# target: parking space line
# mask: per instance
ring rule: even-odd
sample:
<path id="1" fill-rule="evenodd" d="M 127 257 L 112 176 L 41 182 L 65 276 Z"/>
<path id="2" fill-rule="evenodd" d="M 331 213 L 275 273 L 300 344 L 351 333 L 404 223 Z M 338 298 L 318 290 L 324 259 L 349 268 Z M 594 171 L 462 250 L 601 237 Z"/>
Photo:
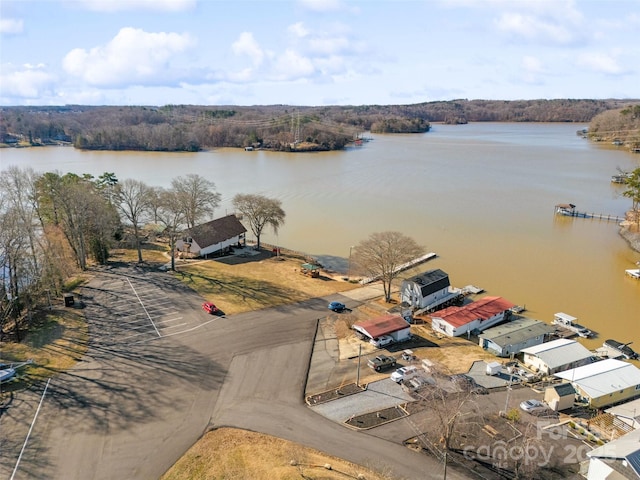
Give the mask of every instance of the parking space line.
<path id="1" fill-rule="evenodd" d="M 183 317 L 175 317 L 177 318 L 173 318 L 164 320 L 156 321 L 157 324 L 161 324 L 163 325 L 172 322 L 178 321 L 183 319 Z"/>
<path id="2" fill-rule="evenodd" d="M 17 471 L 23 454 L 25 450 L 37 418 L 46 394 L 51 378 L 49 378 L 46 384 L 41 398 L 29 429 L 15 466 L 11 476 L 9 480 L 13 480 Z"/>
<path id="3" fill-rule="evenodd" d="M 159 338 L 162 336 L 156 326 L 148 312 L 144 304 L 138 295 L 133 285 L 129 279 L 127 277 L 127 280 L 131 288 L 138 299 L 139 302 L 146 314 L 149 321 L 155 330 Z"/>

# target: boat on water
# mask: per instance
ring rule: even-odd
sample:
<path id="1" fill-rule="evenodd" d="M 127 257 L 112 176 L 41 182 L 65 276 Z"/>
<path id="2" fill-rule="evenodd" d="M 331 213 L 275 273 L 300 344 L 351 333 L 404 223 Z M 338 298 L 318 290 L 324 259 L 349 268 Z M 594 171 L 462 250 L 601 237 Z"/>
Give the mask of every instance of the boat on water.
<path id="1" fill-rule="evenodd" d="M 554 318 L 551 323 L 559 327 L 566 329 L 575 333 L 583 338 L 589 338 L 593 336 L 593 332 L 577 322 L 577 318 L 562 312 L 554 313 Z"/>
<path id="2" fill-rule="evenodd" d="M 636 360 L 640 356 L 628 345 L 633 342 L 622 343 L 612 339 L 607 339 L 603 344 L 603 348 L 608 351 L 610 357 L 623 357 L 630 360 Z"/>
<path id="3" fill-rule="evenodd" d="M 576 205 L 569 203 L 567 204 L 559 204 L 555 206 L 556 210 L 555 209 L 556 214 L 564 215 L 569 216 L 575 216 L 575 211 Z"/>
<path id="4" fill-rule="evenodd" d="M 636 279 L 640 279 L 640 268 L 638 269 L 629 269 L 625 270 L 626 274 L 631 277 Z"/>

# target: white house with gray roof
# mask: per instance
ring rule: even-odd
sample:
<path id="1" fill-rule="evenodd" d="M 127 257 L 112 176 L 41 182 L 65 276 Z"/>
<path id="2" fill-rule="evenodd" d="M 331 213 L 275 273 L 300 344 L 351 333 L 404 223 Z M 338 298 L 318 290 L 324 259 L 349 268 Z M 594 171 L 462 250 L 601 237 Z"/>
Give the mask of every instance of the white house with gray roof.
<path id="1" fill-rule="evenodd" d="M 421 309 L 432 310 L 446 306 L 463 299 L 462 290 L 451 286 L 448 274 L 440 269 L 434 269 L 404 280 L 403 279 L 400 289 L 400 299 L 402 303 L 417 310 Z"/>
<path id="2" fill-rule="evenodd" d="M 176 241 L 176 249 L 181 252 L 195 256 L 206 257 L 210 255 L 224 253 L 234 246 L 242 246 L 245 242 L 245 237 L 246 229 L 235 215 L 231 214 L 196 226 L 183 232 L 182 237 Z"/>
<path id="3" fill-rule="evenodd" d="M 509 357 L 510 355 L 519 353 L 523 349 L 543 343 L 554 330 L 553 326 L 541 321 L 524 317 L 520 317 L 506 323 L 487 329 L 478 335 L 479 341 L 479 345 L 484 349 L 500 357 Z"/>
<path id="4" fill-rule="evenodd" d="M 589 459 L 588 471 L 586 476 L 587 480 L 625 480 L 640 479 L 640 430 L 635 430 L 621 437 L 591 451 L 586 453 Z"/>
<path id="5" fill-rule="evenodd" d="M 523 349 L 523 363 L 534 371 L 549 375 L 580 366 L 589 364 L 596 360 L 593 354 L 581 344 L 574 340 L 568 339 L 559 339 Z"/>

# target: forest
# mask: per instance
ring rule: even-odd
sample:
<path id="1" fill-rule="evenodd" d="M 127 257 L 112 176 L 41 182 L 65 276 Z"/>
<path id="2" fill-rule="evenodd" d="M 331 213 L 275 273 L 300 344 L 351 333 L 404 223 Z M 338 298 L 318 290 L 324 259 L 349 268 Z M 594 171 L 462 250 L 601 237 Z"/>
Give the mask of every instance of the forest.
<path id="1" fill-rule="evenodd" d="M 191 105 L 139 106 L 16 106 L 0 107 L 0 145 L 5 146 L 35 146 L 57 144 L 67 144 L 79 149 L 97 150 L 194 151 L 223 147 L 258 148 L 282 151 L 339 150 L 363 137 L 364 133 L 428 133 L 432 123 L 463 124 L 470 122 L 568 122 L 587 123 L 602 113 L 620 110 L 634 112 L 635 107 L 640 108 L 640 100 L 587 100 L 571 99 L 510 101 L 461 99 L 405 105 L 313 106 L 270 105 L 266 106 L 201 106 Z"/>

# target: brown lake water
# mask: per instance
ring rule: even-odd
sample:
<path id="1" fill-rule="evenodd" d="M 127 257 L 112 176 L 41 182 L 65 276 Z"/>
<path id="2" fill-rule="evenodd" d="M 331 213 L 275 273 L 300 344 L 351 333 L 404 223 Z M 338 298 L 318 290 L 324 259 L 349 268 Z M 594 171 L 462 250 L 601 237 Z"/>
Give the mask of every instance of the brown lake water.
<path id="1" fill-rule="evenodd" d="M 134 178 L 155 186 L 168 187 L 172 178 L 194 172 L 214 182 L 223 199 L 216 216 L 232 212 L 231 200 L 236 193 L 258 193 L 281 199 L 287 220 L 278 235 L 266 231 L 261 240 L 311 254 L 338 270 L 346 271 L 350 248 L 373 233 L 396 229 L 439 255 L 420 269 L 440 268 L 449 273 L 453 286 L 475 285 L 527 308 L 528 316 L 549 322 L 557 311 L 567 312 L 600 335 L 593 340 L 579 340 L 592 349 L 608 338 L 634 342 L 633 347 L 640 351 L 640 282 L 624 275 L 625 269 L 634 268 L 640 254 L 633 252 L 619 235 L 616 222 L 555 216 L 554 204 L 573 203 L 582 211 L 623 216 L 631 202 L 620 194 L 624 188 L 609 182 L 618 169 L 631 170 L 640 166 L 640 156 L 608 145 L 594 144 L 575 135 L 584 125 L 479 123 L 459 126 L 435 125 L 431 132 L 418 135 L 371 135 L 372 141 L 340 152 L 295 154 L 224 149 L 195 153 L 83 152 L 63 147 L 0 150 L 0 170 L 15 165 L 47 171 L 99 174 L 113 172 L 119 179 Z"/>

